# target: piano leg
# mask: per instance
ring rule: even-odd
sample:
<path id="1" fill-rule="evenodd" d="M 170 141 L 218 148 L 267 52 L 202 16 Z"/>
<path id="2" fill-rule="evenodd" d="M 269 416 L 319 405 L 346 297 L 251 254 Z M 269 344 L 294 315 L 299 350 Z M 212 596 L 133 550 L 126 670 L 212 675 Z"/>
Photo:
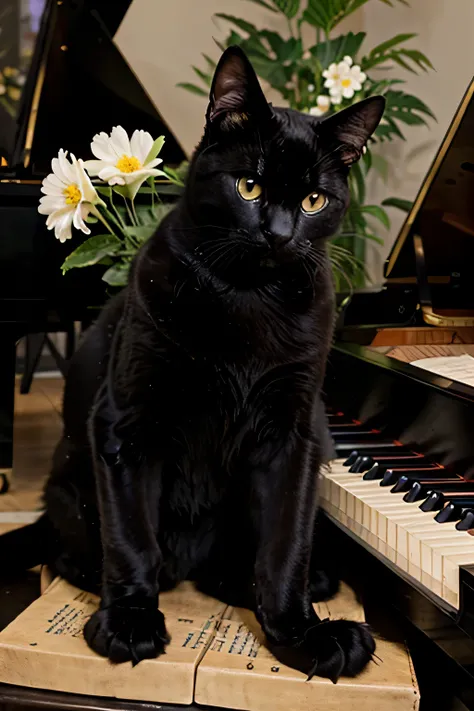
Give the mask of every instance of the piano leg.
<path id="1" fill-rule="evenodd" d="M 0 493 L 5 493 L 8 489 L 12 471 L 13 457 L 13 431 L 14 409 L 15 366 L 16 352 L 16 341 L 19 335 L 4 327 L 0 341 Z"/>

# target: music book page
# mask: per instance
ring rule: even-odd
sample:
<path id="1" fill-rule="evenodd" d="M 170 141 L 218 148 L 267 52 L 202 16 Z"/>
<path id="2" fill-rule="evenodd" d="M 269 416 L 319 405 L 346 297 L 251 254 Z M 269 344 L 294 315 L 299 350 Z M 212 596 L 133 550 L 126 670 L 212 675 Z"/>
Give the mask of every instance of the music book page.
<path id="1" fill-rule="evenodd" d="M 474 358 L 468 354 L 464 354 L 459 356 L 452 356 L 425 358 L 418 360 L 412 361 L 411 365 L 433 372 L 439 375 L 474 387 Z"/>

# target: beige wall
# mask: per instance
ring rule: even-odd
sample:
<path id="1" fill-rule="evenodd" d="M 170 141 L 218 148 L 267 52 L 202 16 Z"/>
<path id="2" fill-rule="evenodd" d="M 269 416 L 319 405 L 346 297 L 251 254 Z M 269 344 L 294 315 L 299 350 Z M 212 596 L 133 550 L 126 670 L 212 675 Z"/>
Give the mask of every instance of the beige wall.
<path id="1" fill-rule="evenodd" d="M 408 76 L 406 90 L 418 95 L 432 108 L 439 121 L 428 128 L 407 128 L 405 141 L 383 146 L 383 153 L 391 162 L 390 176 L 386 186 L 376 179 L 370 187 L 370 197 L 375 202 L 388 195 L 413 198 L 458 104 L 474 72 L 474 2 L 470 0 L 411 0 L 410 8 L 398 3 L 394 9 L 376 0 L 372 0 L 351 18 L 350 28 L 356 30 L 364 29 L 368 34 L 367 46 L 372 46 L 400 32 L 415 32 L 420 35 L 411 45 L 427 53 L 437 71 Z M 204 99 L 191 94 L 175 86 L 178 81 L 194 81 L 191 63 L 200 66 L 200 51 L 217 57 L 218 51 L 212 38 L 224 36 L 226 24 L 211 17 L 216 11 L 243 16 L 259 26 L 281 27 L 279 18 L 255 4 L 244 0 L 176 0 L 166 3 L 161 0 L 134 0 L 117 35 L 118 45 L 187 151 L 191 151 L 200 137 L 206 103 Z M 371 271 L 380 276 L 382 261 L 398 230 L 402 217 L 397 211 L 392 210 L 393 225 L 390 233 L 384 235 L 385 247 L 370 254 Z M 402 70 L 392 70 L 399 76 Z"/>

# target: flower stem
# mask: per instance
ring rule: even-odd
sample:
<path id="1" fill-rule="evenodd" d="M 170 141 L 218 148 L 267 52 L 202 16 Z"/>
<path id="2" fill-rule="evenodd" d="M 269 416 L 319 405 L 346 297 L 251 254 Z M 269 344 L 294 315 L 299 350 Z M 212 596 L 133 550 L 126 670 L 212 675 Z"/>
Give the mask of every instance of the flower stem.
<path id="1" fill-rule="evenodd" d="M 128 214 L 129 217 L 132 224 L 132 225 L 136 225 L 139 223 L 136 223 L 133 215 L 130 209 L 130 207 L 126 198 L 123 195 L 123 197 Z"/>
<path id="2" fill-rule="evenodd" d="M 97 218 L 107 229 L 110 233 L 116 237 L 117 237 L 116 233 L 115 232 L 96 206 L 92 204 L 91 210 L 92 214 L 97 217 Z M 108 210 L 105 211 L 112 217 L 108 211 Z"/>
<path id="3" fill-rule="evenodd" d="M 133 216 L 135 220 L 137 226 L 140 224 L 139 221 L 136 211 L 134 203 L 134 200 L 131 200 L 131 204 Z"/>
<path id="4" fill-rule="evenodd" d="M 114 201 L 113 200 L 113 191 L 111 191 L 110 196 L 110 201 L 111 205 L 120 224 L 122 229 L 123 229 L 127 228 L 118 210 L 115 205 Z"/>

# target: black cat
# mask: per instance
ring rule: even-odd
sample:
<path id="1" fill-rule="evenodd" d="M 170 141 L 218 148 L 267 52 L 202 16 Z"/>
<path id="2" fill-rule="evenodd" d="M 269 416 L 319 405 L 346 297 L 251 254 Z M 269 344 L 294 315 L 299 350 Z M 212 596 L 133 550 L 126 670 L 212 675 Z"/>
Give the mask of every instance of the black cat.
<path id="1" fill-rule="evenodd" d="M 368 663 L 376 646 L 366 626 L 354 622 L 320 620 L 313 610 L 308 577 L 314 529 L 318 473 L 324 461 L 327 434 L 320 394 L 333 327 L 333 287 L 325 240 L 336 232 L 349 202 L 347 174 L 383 115 L 384 99 L 372 97 L 322 121 L 287 109 L 272 108 L 265 99 L 253 69 L 239 48 L 226 49 L 215 72 L 204 136 L 192 160 L 185 196 L 135 258 L 129 286 L 108 304 L 74 356 L 66 382 L 63 437 L 55 453 L 53 470 L 45 491 L 46 512 L 36 524 L 0 538 L 0 568 L 48 563 L 57 573 L 80 587 L 101 592 L 101 607 L 87 623 L 84 636 L 92 649 L 118 663 L 161 655 L 168 640 L 163 614 L 158 609 L 158 593 L 187 577 L 220 599 L 254 609 L 276 658 L 312 676 L 356 675 Z"/>

